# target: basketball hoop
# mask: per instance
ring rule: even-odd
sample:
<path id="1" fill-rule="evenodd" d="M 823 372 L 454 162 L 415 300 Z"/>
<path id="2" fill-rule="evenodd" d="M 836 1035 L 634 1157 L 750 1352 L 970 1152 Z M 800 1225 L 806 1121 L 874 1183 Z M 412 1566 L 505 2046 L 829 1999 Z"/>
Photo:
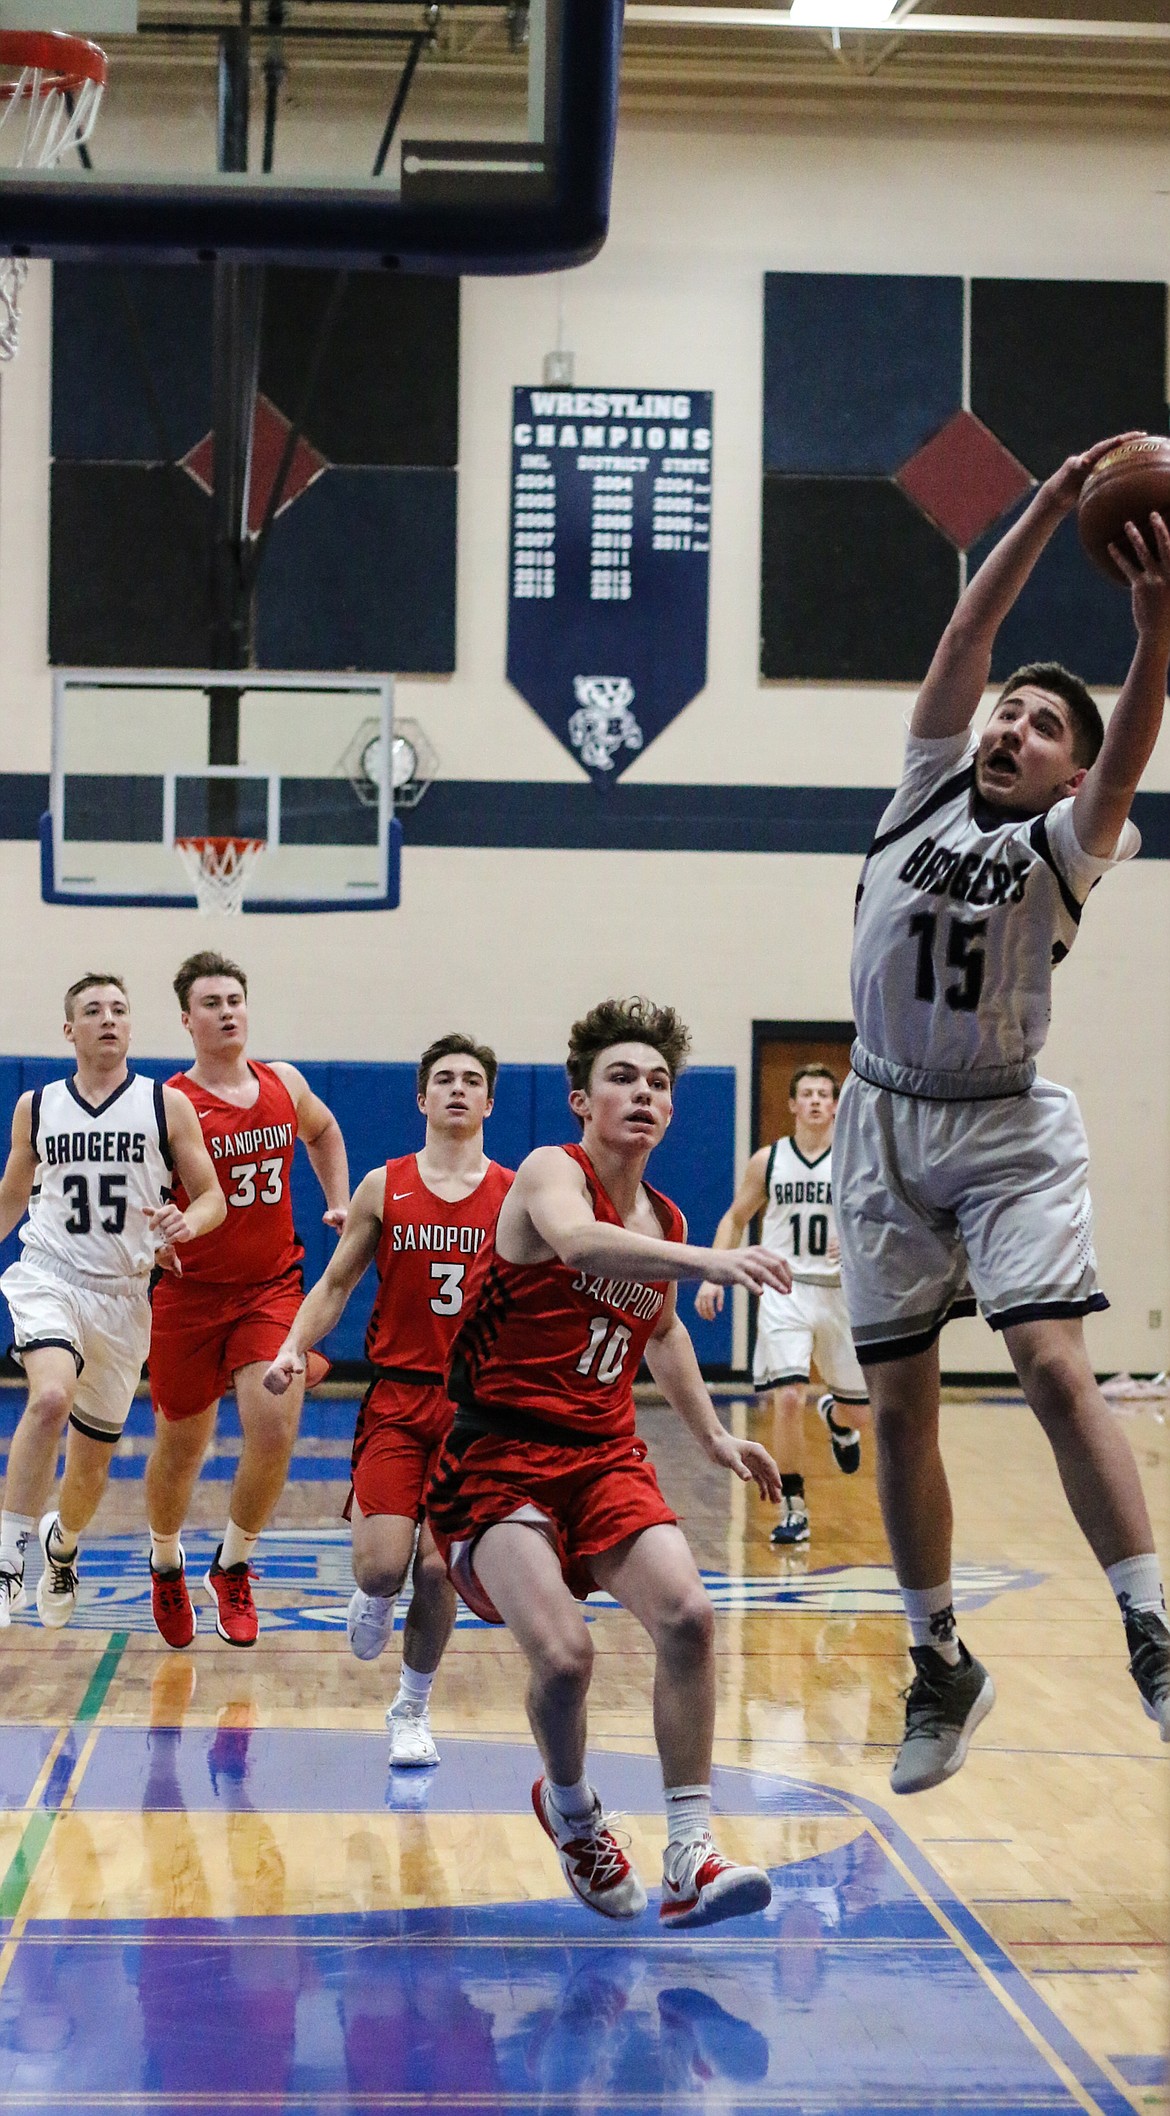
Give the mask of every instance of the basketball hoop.
<path id="1" fill-rule="evenodd" d="M 266 849 L 266 840 L 224 836 L 193 836 L 175 839 L 175 848 L 192 881 L 199 911 L 203 915 L 237 915 L 241 912 L 245 886 L 249 873 Z"/>
<path id="2" fill-rule="evenodd" d="M 68 151 L 84 147 L 94 130 L 107 77 L 106 55 L 90 40 L 56 31 L 0 31 L 0 156 L 13 168 L 52 168 Z M 27 257 L 0 257 L 0 360 L 12 359 L 18 345 L 20 300 L 28 269 Z"/>

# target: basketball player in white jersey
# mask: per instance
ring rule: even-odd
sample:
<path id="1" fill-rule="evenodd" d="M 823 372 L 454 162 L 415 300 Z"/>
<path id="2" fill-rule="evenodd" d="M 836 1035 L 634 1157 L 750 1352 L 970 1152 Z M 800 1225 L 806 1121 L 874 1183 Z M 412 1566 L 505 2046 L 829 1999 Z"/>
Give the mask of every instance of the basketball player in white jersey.
<path id="1" fill-rule="evenodd" d="M 839 1469 L 850 1475 L 861 1465 L 860 1435 L 848 1420 L 834 1417 L 835 1405 L 861 1406 L 867 1402 L 866 1384 L 855 1354 L 842 1292 L 832 1190 L 832 1143 L 840 1085 L 827 1065 L 799 1066 L 790 1082 L 789 1103 L 794 1133 L 752 1154 L 730 1207 L 719 1222 L 712 1245 L 715 1249 L 739 1247 L 753 1218 L 763 1213 L 761 1244 L 789 1260 L 793 1284 L 788 1296 L 765 1290 L 760 1299 L 753 1369 L 755 1391 L 771 1399 L 772 1452 L 781 1470 L 781 1512 L 770 1539 L 775 1548 L 808 1543 L 810 1528 L 804 1484 L 804 1399 L 814 1357 L 827 1388 L 817 1403 Z M 723 1307 L 723 1288 L 707 1280 L 696 1292 L 696 1311 L 710 1322 Z"/>
<path id="2" fill-rule="evenodd" d="M 65 1035 L 77 1058 L 72 1076 L 20 1096 L 13 1118 L 11 1151 L 0 1184 L 0 1241 L 29 1213 L 21 1232 L 22 1256 L 0 1280 L 15 1325 L 15 1353 L 28 1378 L 29 1398 L 13 1437 L 0 1517 L 0 1629 L 24 1603 L 24 1553 L 37 1528 L 46 1564 L 35 1597 L 43 1624 L 55 1628 L 67 1624 L 76 1603 L 78 1541 L 97 1507 L 145 1360 L 150 1336 L 149 1282 L 157 1260 L 181 1270 L 181 1245 L 221 1224 L 227 1210 L 194 1113 L 184 1096 L 129 1069 L 130 1009 L 123 981 L 114 975 L 87 973 L 65 993 Z M 57 1510 L 42 1513 L 54 1480 L 59 1442 L 68 1421 L 66 1464 Z M 170 1199 L 173 1168 L 191 1200 L 183 1213 Z"/>
<path id="3" fill-rule="evenodd" d="M 1052 1446 L 1069 1504 L 1117 1596 L 1142 1706 L 1170 1740 L 1170 1636 L 1150 1522 L 1132 1449 L 1098 1391 L 1083 1339 L 1082 1316 L 1107 1304 L 1097 1285 L 1084 1129 L 1073 1095 L 1035 1075 L 1050 1015 L 1051 968 L 1069 952 L 1092 887 L 1139 849 L 1128 809 L 1161 727 L 1170 654 L 1170 535 L 1158 515 L 1115 556 L 1130 585 L 1137 648 L 1107 731 L 1083 682 L 1053 662 L 1022 667 L 1003 688 L 981 736 L 972 733 L 999 629 L 1109 441 L 1069 459 L 1045 482 L 966 588 L 939 645 L 913 712 L 901 785 L 881 821 L 858 891 L 852 978 L 857 1037 L 836 1131 L 836 1200 L 846 1302 L 874 1408 L 879 1497 L 911 1629 L 915 1671 L 892 1788 L 906 1794 L 937 1783 L 961 1766 L 971 1733 L 995 1701 L 991 1678 L 956 1637 L 951 1580 L 951 1502 L 938 1442 L 940 1328 L 972 1288 L 990 1325 L 1001 1330 L 1026 1396 Z"/>

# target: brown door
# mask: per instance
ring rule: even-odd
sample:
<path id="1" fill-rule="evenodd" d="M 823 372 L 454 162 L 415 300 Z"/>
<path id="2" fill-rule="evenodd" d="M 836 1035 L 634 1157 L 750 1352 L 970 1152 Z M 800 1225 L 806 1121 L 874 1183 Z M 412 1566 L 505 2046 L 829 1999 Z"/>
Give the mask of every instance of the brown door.
<path id="1" fill-rule="evenodd" d="M 851 1023 L 806 1023 L 760 1022 L 753 1024 L 753 1149 L 791 1132 L 792 1120 L 788 1106 L 790 1082 L 794 1071 L 803 1063 L 822 1063 L 828 1065 L 842 1084 L 849 1070 L 849 1053 L 854 1033 Z"/>

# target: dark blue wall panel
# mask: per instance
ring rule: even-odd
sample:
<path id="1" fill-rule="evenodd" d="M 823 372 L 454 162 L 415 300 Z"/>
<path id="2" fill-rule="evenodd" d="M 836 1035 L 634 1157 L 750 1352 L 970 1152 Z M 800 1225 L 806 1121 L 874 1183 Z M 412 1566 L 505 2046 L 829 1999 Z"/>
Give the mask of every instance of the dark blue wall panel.
<path id="1" fill-rule="evenodd" d="M 894 275 L 773 273 L 764 275 L 764 467 L 766 471 L 849 476 L 891 475 L 946 422 L 962 400 L 963 288 L 961 278 Z"/>
<path id="2" fill-rule="evenodd" d="M 655 1159 L 651 1177 L 680 1204 L 697 1241 L 708 1240 L 733 1191 L 734 1179 L 735 1074 L 731 1069 L 698 1067 L 679 1082 L 674 1123 Z M 413 1064 L 334 1061 L 302 1065 L 306 1080 L 335 1113 L 345 1137 L 353 1186 L 387 1158 L 417 1150 L 423 1144 L 424 1124 L 416 1104 L 416 1068 Z M 578 1134 L 568 1106 L 562 1065 L 501 1066 L 494 1110 L 485 1129 L 486 1151 L 503 1165 L 515 1167 L 536 1144 L 560 1143 Z M 295 1156 L 292 1188 L 295 1224 L 305 1248 L 305 1284 L 316 1282 L 336 1241 L 322 1223 L 323 1199 L 304 1150 Z M 0 1124 L 7 1126 L 19 1093 L 65 1074 L 63 1057 L 0 1058 Z M 372 1267 L 351 1297 L 342 1322 L 322 1348 L 335 1360 L 360 1360 L 375 1284 Z M 731 1362 L 730 1316 L 726 1314 L 713 1326 L 695 1323 L 700 1358 L 711 1365 Z M 146 1060 L 140 1070 L 163 1081 L 190 1062 L 186 1060 Z M 0 1297 L 0 1353 L 11 1341 L 11 1323 Z M 15 1234 L 0 1250 L 0 1269 L 15 1260 L 19 1247 Z M 682 1312 L 694 1322 L 692 1295 L 684 1291 Z"/>
<path id="3" fill-rule="evenodd" d="M 453 469 L 330 469 L 275 521 L 260 581 L 257 615 L 257 658 L 261 667 L 329 670 L 338 667 L 447 674 L 455 667 L 455 553 L 457 474 Z"/>

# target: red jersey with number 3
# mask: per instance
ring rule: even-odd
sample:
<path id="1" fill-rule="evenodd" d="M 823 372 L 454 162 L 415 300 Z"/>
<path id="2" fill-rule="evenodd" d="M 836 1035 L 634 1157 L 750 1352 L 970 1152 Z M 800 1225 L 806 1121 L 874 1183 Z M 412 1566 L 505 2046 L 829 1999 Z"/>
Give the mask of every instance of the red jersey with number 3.
<path id="1" fill-rule="evenodd" d="M 451 1338 L 463 1310 L 466 1283 L 478 1255 L 486 1248 L 514 1173 L 491 1161 L 477 1188 L 462 1200 L 450 1203 L 429 1189 L 420 1175 L 416 1154 L 387 1161 L 381 1233 L 375 1260 L 379 1284 L 366 1337 L 366 1355 L 374 1366 L 432 1375 L 440 1383 Z"/>
<path id="2" fill-rule="evenodd" d="M 287 1088 L 272 1067 L 249 1059 L 248 1068 L 260 1086 L 256 1103 L 245 1109 L 223 1099 L 183 1074 L 175 1074 L 167 1084 L 184 1092 L 196 1110 L 205 1143 L 227 1202 L 227 1217 L 215 1231 L 180 1246 L 182 1277 L 162 1282 L 175 1295 L 189 1282 L 221 1284 L 262 1283 L 283 1277 L 301 1264 L 304 1251 L 294 1229 L 290 1186 L 297 1131 L 296 1109 Z M 183 1210 L 189 1200 L 176 1178 L 176 1201 Z"/>
<path id="3" fill-rule="evenodd" d="M 670 1283 L 601 1275 L 567 1266 L 555 1258 L 535 1265 L 514 1265 L 498 1255 L 493 1242 L 484 1246 L 469 1279 L 462 1318 L 448 1364 L 448 1391 L 456 1403 L 518 1410 L 561 1426 L 597 1433 L 598 1438 L 620 1437 L 635 1431 L 633 1385 L 648 1341 L 658 1323 Z M 596 1221 L 606 1225 L 624 1225 L 582 1145 L 570 1144 L 561 1149 L 583 1169 Z M 644 1184 L 666 1240 L 680 1242 L 686 1237 L 682 1214 L 669 1198 Z"/>

